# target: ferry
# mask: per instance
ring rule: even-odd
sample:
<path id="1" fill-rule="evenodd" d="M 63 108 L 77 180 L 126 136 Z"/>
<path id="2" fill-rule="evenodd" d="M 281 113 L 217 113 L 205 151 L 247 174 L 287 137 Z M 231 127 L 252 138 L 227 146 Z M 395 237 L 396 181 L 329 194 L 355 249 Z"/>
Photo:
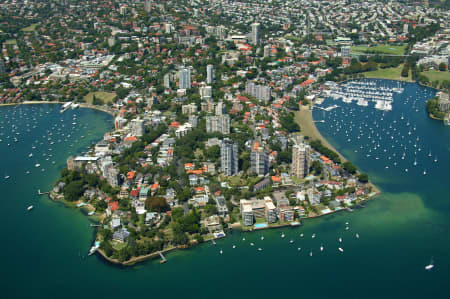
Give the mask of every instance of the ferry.
<path id="1" fill-rule="evenodd" d="M 72 104 L 72 102 L 68 102 L 64 104 L 61 108 L 60 112 L 62 113 L 66 111 Z"/>

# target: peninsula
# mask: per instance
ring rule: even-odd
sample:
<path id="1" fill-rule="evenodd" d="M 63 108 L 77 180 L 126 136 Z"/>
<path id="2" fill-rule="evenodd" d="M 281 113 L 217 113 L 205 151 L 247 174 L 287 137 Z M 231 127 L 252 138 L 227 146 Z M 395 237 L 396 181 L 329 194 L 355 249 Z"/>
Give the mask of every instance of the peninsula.
<path id="1" fill-rule="evenodd" d="M 2 15 L 12 16 L 0 25 L 2 49 L 0 60 L 0 104 L 55 103 L 73 102 L 81 107 L 100 109 L 114 116 L 114 128 L 87 152 L 70 157 L 49 196 L 81 209 L 99 224 L 91 253 L 97 251 L 110 262 L 128 265 L 153 257 L 163 257 L 163 252 L 225 237 L 230 229 L 250 230 L 300 225 L 304 219 L 347 210 L 379 193 L 367 177 L 326 142 L 315 127 L 310 108 L 317 104 L 332 84 L 394 69 L 406 80 L 415 81 L 425 76 L 425 65 L 441 62 L 440 52 L 444 43 L 441 33 L 448 21 L 448 11 L 439 7 L 410 6 L 396 0 L 388 4 L 372 2 L 275 1 L 221 2 L 201 1 L 117 1 L 103 2 L 81 0 L 75 5 L 65 5 L 59 1 L 17 2 L 0 4 Z M 334 11 L 333 16 L 323 18 L 322 11 Z"/>

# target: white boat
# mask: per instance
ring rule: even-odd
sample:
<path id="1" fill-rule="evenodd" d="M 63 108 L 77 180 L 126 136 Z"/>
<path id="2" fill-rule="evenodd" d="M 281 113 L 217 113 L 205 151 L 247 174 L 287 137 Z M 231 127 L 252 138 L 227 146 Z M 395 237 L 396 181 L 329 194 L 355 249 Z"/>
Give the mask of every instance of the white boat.
<path id="1" fill-rule="evenodd" d="M 5 175 L 4 180 L 5 178 L 5 180 L 10 178 L 10 176 L 9 175 Z"/>
<path id="2" fill-rule="evenodd" d="M 93 254 L 98 250 L 99 246 L 97 243 L 96 245 L 92 246 L 90 250 L 88 256 L 89 254 L 89 256 Z"/>
<path id="3" fill-rule="evenodd" d="M 32 157 L 34 155 L 31 153 L 27 156 Z"/>
<path id="4" fill-rule="evenodd" d="M 254 245 L 253 241 L 252 243 L 250 243 L 251 246 L 255 246 Z"/>
<path id="5" fill-rule="evenodd" d="M 40 164 L 38 163 L 36 164 L 35 165 L 36 168 L 40 167 Z"/>
<path id="6" fill-rule="evenodd" d="M 285 236 L 285 234 L 283 232 L 281 235 L 281 238 L 284 238 Z"/>
<path id="7" fill-rule="evenodd" d="M 341 252 L 344 252 L 344 250 L 340 247 L 337 249 Z"/>
<path id="8" fill-rule="evenodd" d="M 231 247 L 234 249 L 237 247 L 234 245 Z"/>
<path id="9" fill-rule="evenodd" d="M 31 205 L 26 209 L 29 211 L 33 209 L 34 207 L 35 206 Z"/>
<path id="10" fill-rule="evenodd" d="M 314 234 L 313 232 L 312 238 L 315 238 L 316 236 L 315 232 Z"/>
<path id="11" fill-rule="evenodd" d="M 425 270 L 430 270 L 434 268 L 434 262 L 432 257 L 430 263 L 431 264 L 429 264 L 425 266 Z"/>
<path id="12" fill-rule="evenodd" d="M 72 102 L 68 102 L 64 104 L 61 108 L 60 112 L 62 113 L 68 109 L 72 104 Z"/>
<path id="13" fill-rule="evenodd" d="M 258 248 L 258 251 L 262 251 L 262 248 Z"/>
<path id="14" fill-rule="evenodd" d="M 220 251 L 221 256 L 223 253 L 222 248 Z"/>
<path id="15" fill-rule="evenodd" d="M 80 105 L 78 104 L 74 104 L 76 103 L 72 104 L 71 108 L 74 109 L 78 108 Z"/>
<path id="16" fill-rule="evenodd" d="M 305 235 L 302 233 L 301 232 L 300 237 L 303 237 Z"/>
<path id="17" fill-rule="evenodd" d="M 309 255 L 312 256 L 313 255 L 312 252 L 311 250 Z"/>
<path id="18" fill-rule="evenodd" d="M 359 234 L 357 232 L 356 235 L 355 235 L 358 240 L 359 238 Z"/>
<path id="19" fill-rule="evenodd" d="M 349 230 L 349 229 L 348 225 L 345 229 L 345 230 Z"/>
<path id="20" fill-rule="evenodd" d="M 298 247 L 297 250 L 300 251 L 301 251 L 301 247 Z"/>
<path id="21" fill-rule="evenodd" d="M 342 238 L 337 239 L 339 240 L 339 243 L 342 243 Z"/>
<path id="22" fill-rule="evenodd" d="M 215 245 L 216 245 L 216 244 L 215 240 L 212 240 L 212 244 Z"/>
<path id="23" fill-rule="evenodd" d="M 264 240 L 264 236 L 261 236 L 261 240 Z"/>
<path id="24" fill-rule="evenodd" d="M 320 251 L 323 252 L 324 248 L 322 244 L 320 247 Z"/>
<path id="25" fill-rule="evenodd" d="M 291 239 L 290 242 L 290 244 L 293 244 L 294 242 L 295 241 Z"/>

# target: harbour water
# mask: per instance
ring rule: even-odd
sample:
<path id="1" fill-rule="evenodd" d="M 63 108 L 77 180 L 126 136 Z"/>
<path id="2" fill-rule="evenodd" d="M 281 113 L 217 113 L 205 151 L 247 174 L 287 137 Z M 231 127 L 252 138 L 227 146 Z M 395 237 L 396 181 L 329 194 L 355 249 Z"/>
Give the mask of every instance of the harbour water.
<path id="1" fill-rule="evenodd" d="M 76 209 L 70 209 L 35 194 L 37 189 L 48 190 L 57 178 L 69 151 L 81 152 L 93 141 L 98 140 L 111 125 L 111 117 L 100 112 L 84 109 L 67 111 L 61 115 L 57 106 L 23 106 L 15 109 L 28 114 L 35 110 L 40 110 L 36 131 L 26 133 L 23 120 L 14 118 L 21 134 L 18 142 L 7 147 L 5 136 L 0 136 L 0 152 L 3 158 L 0 167 L 0 175 L 11 175 L 7 180 L 0 179 L 0 188 L 3 212 L 1 223 L 3 228 L 1 286 L 5 298 L 120 298 L 132 296 L 162 298 L 192 297 L 199 298 L 272 298 L 280 295 L 298 298 L 447 298 L 446 286 L 450 271 L 450 204 L 448 172 L 450 161 L 450 129 L 441 123 L 428 118 L 425 111 L 425 99 L 435 92 L 409 83 L 402 94 L 395 94 L 391 112 L 376 111 L 371 105 L 363 107 L 326 98 L 323 107 L 338 103 L 340 107 L 330 111 L 314 110 L 314 118 L 326 120 L 316 125 L 329 142 L 370 176 L 372 180 L 384 192 L 379 197 L 365 204 L 365 208 L 305 221 L 301 227 L 262 231 L 244 234 L 236 231 L 215 244 L 207 243 L 192 249 L 172 252 L 166 255 L 168 263 L 159 265 L 158 260 L 144 262 L 134 267 L 123 268 L 107 264 L 98 256 L 86 257 L 92 243 L 94 231 L 89 226 L 89 220 Z M 79 142 L 55 143 L 53 149 L 55 164 L 47 164 L 50 160 L 29 158 L 31 143 L 40 138 L 57 123 L 63 123 L 71 128 L 74 121 L 81 126 L 72 135 Z M 408 139 L 420 137 L 421 151 L 414 154 L 414 143 L 405 149 L 385 132 L 395 119 L 396 132 Z M 4 124 L 6 117 L 11 120 L 12 107 L 1 107 L 0 111 L 1 133 L 12 135 L 11 124 Z M 424 268 L 432 257 L 435 264 L 435 268 L 427 272 Z M 372 138 L 377 138 L 368 158 L 369 144 Z M 36 207 L 30 212 L 25 210 L 31 203 Z M 378 81 L 387 86 L 391 81 Z M 38 169 L 33 166 L 38 162 L 42 165 Z M 412 166 L 416 155 L 417 166 Z M 73 121 L 73 114 L 77 114 L 77 120 Z M 396 159 L 398 167 L 392 166 Z M 427 157 L 431 149 L 432 157 Z"/>

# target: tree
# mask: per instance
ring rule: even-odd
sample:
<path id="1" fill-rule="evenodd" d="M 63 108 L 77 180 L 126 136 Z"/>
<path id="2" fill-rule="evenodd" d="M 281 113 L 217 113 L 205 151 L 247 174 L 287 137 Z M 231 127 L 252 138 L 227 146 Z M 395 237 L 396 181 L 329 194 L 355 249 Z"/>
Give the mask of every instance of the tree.
<path id="1" fill-rule="evenodd" d="M 348 172 L 352 174 L 356 173 L 357 169 L 355 165 L 352 165 L 354 164 L 348 161 L 346 162 L 344 162 L 342 166 L 343 166 L 344 169 Z"/>
<path id="2" fill-rule="evenodd" d="M 443 62 L 442 61 L 439 65 L 439 71 L 446 71 L 446 64 Z"/>
<path id="3" fill-rule="evenodd" d="M 368 175 L 364 173 L 361 173 L 358 177 L 359 181 L 363 183 L 367 183 L 369 180 Z"/>
<path id="4" fill-rule="evenodd" d="M 159 212 L 159 213 L 168 211 L 170 208 L 170 207 L 165 198 L 161 197 L 149 197 L 151 198 L 147 198 L 145 204 L 147 210 L 149 210 Z"/>
<path id="5" fill-rule="evenodd" d="M 84 192 L 83 183 L 81 180 L 79 181 L 73 181 L 66 185 L 63 191 L 64 195 L 64 198 L 69 201 L 75 201 L 79 199 L 83 193 Z"/>

